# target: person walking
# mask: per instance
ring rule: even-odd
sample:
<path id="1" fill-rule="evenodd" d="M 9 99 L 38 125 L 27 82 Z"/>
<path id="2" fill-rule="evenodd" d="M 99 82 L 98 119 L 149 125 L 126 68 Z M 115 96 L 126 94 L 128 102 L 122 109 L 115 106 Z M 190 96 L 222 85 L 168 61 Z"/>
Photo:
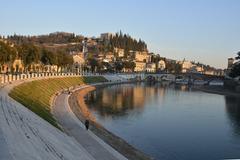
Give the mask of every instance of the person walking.
<path id="1" fill-rule="evenodd" d="M 89 121 L 88 118 L 85 122 L 85 125 L 87 131 L 89 128 Z"/>

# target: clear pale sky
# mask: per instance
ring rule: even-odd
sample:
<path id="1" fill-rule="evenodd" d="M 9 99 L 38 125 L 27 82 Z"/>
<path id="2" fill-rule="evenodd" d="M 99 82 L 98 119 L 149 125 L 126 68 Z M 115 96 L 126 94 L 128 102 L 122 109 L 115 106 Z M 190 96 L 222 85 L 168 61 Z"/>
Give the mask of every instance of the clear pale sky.
<path id="1" fill-rule="evenodd" d="M 116 32 L 121 30 L 125 33 L 128 33 L 134 37 L 143 39 L 148 45 L 149 50 L 166 57 L 181 60 L 183 59 L 199 61 L 220 68 L 225 68 L 227 64 L 227 57 L 234 57 L 240 49 L 240 0 L 159 0 L 67 0 L 0 0 L 0 35 L 20 34 L 29 35 L 47 34 L 51 32 L 60 31 L 72 32 L 88 36 L 97 36 L 101 33 L 106 32 Z"/>

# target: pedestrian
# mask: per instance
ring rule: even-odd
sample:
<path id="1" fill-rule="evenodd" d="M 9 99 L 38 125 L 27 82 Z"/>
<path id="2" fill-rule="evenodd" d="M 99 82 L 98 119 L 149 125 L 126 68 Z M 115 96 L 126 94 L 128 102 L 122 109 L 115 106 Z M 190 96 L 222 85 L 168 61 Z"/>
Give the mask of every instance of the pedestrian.
<path id="1" fill-rule="evenodd" d="M 90 129 L 89 128 L 89 120 L 86 120 L 85 123 L 86 130 Z"/>

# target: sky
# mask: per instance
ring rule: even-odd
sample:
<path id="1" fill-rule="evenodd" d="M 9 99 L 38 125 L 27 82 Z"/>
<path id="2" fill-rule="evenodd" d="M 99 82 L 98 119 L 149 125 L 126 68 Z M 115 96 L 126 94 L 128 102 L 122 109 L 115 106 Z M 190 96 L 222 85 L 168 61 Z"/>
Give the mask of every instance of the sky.
<path id="1" fill-rule="evenodd" d="M 8 0 L 0 0 L 0 35 L 11 35 L 15 34 L 32 35 L 47 34 L 52 32 L 59 31 L 72 32 L 86 36 L 98 36 L 102 33 L 109 32 L 116 32 L 121 31 L 129 34 L 135 38 L 144 40 L 147 43 L 149 51 L 159 54 L 165 57 L 180 60 L 186 59 L 207 64 L 219 68 L 226 68 L 227 64 L 227 58 L 231 57 L 235 57 L 237 52 L 240 51 L 240 0 L 88 0 Z"/>

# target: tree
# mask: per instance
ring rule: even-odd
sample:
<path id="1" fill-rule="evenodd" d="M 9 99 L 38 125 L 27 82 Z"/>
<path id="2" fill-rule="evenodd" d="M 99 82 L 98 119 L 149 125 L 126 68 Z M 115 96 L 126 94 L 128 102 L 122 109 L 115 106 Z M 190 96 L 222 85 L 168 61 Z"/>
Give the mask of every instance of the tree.
<path id="1" fill-rule="evenodd" d="M 237 57 L 234 59 L 239 60 L 240 60 L 240 50 L 237 54 Z"/>
<path id="2" fill-rule="evenodd" d="M 89 64 L 91 67 L 91 71 L 94 72 L 95 72 L 97 67 L 98 67 L 98 61 L 94 58 L 89 58 L 88 60 Z"/>
<path id="3" fill-rule="evenodd" d="M 62 72 L 62 68 L 65 68 L 72 64 L 73 64 L 73 57 L 65 52 L 66 51 L 59 50 L 58 51 L 57 50 L 55 54 L 56 56 L 56 62 L 57 66 L 61 68 L 61 72 Z"/>
<path id="4" fill-rule="evenodd" d="M 57 60 L 57 65 L 61 67 L 65 67 L 69 65 L 73 64 L 73 60 L 72 56 L 68 54 L 65 52 L 59 50 L 56 52 Z"/>
<path id="5" fill-rule="evenodd" d="M 231 70 L 229 76 L 234 78 L 240 76 L 240 63 L 235 63 L 237 64 L 234 64 L 233 68 Z"/>
<path id="6" fill-rule="evenodd" d="M 123 63 L 124 67 L 124 68 L 129 69 L 133 72 L 136 66 L 135 62 L 131 61 L 126 61 Z"/>
<path id="7" fill-rule="evenodd" d="M 234 78 L 240 76 L 240 60 L 239 62 L 240 58 L 240 50 L 237 54 L 237 57 L 235 59 L 239 61 L 235 63 L 232 68 L 230 72 L 229 76 Z"/>
<path id="8" fill-rule="evenodd" d="M 123 63 L 121 61 L 117 61 L 113 64 L 115 65 L 115 69 L 117 72 L 121 72 L 124 67 Z"/>
<path id="9" fill-rule="evenodd" d="M 145 42 L 141 40 L 142 39 L 137 40 L 133 38 L 127 34 L 123 34 L 120 30 L 120 33 L 115 33 L 117 34 L 109 39 L 111 40 L 104 40 L 104 42 L 103 42 L 105 50 L 109 51 L 113 51 L 113 48 L 121 48 L 125 50 L 125 56 L 126 58 L 130 50 L 137 51 L 145 51 L 147 50 L 147 46 Z M 109 41 L 111 42 L 108 42 Z"/>
<path id="10" fill-rule="evenodd" d="M 54 53 L 45 49 L 42 50 L 41 62 L 45 65 L 57 65 L 58 61 L 57 63 L 57 58 L 54 54 Z"/>
<path id="11" fill-rule="evenodd" d="M 28 66 L 34 63 L 38 63 L 40 60 L 40 52 L 39 50 L 35 45 L 31 44 L 22 44 L 17 47 L 18 51 L 19 57 L 22 58 L 23 61 L 26 66 Z"/>
<path id="12" fill-rule="evenodd" d="M 7 43 L 0 41 L 0 64 L 8 63 L 9 62 L 13 62 L 16 57 L 17 53 L 16 49 L 13 47 L 12 47 Z"/>
<path id="13" fill-rule="evenodd" d="M 182 65 L 178 63 L 176 63 L 175 66 L 175 73 L 179 74 L 180 73 L 182 72 Z"/>
<path id="14" fill-rule="evenodd" d="M 173 73 L 174 71 L 174 67 L 175 69 L 174 65 L 175 64 L 171 62 L 167 62 L 166 65 L 166 69 L 168 73 Z"/>

